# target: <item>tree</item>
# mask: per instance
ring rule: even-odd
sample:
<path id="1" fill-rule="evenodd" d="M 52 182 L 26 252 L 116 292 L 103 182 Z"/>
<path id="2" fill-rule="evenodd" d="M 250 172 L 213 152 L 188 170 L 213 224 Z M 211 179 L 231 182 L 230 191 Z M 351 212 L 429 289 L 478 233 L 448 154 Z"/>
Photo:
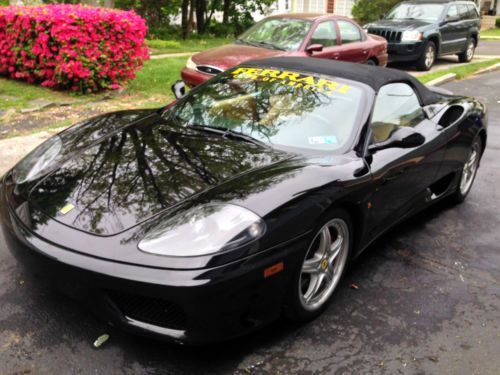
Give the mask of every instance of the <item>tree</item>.
<path id="1" fill-rule="evenodd" d="M 358 0 L 353 7 L 352 10 L 353 17 L 361 24 L 375 21 L 379 19 L 380 15 L 385 14 L 398 3 L 402 0 Z"/>

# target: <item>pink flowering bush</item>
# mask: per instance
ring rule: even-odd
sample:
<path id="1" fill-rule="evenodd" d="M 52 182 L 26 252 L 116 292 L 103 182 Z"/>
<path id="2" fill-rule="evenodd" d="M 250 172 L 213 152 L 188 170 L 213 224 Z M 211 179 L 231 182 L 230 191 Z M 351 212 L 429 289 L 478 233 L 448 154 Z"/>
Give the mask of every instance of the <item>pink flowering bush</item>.
<path id="1" fill-rule="evenodd" d="M 86 7 L 80 5 L 58 4 L 57 5 L 0 7 L 0 75 L 8 76 L 17 79 L 40 83 L 44 86 L 86 93 L 118 88 L 127 81 L 135 78 L 135 71 L 140 68 L 148 57 L 148 49 L 144 42 L 147 28 L 144 20 L 135 13 L 110 9 Z"/>

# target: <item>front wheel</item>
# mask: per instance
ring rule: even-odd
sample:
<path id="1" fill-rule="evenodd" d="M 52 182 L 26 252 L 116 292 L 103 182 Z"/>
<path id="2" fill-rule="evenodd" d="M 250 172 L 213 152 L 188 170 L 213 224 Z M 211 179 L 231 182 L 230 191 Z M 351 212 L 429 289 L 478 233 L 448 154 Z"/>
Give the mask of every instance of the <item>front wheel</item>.
<path id="1" fill-rule="evenodd" d="M 351 248 L 352 236 L 351 222 L 348 214 L 342 210 L 334 210 L 328 214 L 329 219 L 323 220 L 321 225 L 317 226 L 315 234 L 293 279 L 285 309 L 285 315 L 294 322 L 304 322 L 312 319 L 322 313 L 327 306 L 345 270 Z"/>
<path id="2" fill-rule="evenodd" d="M 437 53 L 436 45 L 432 41 L 428 41 L 426 45 L 423 53 L 418 60 L 417 59 L 416 66 L 417 70 L 422 71 L 427 71 L 431 69 L 436 59 Z"/>
<path id="3" fill-rule="evenodd" d="M 470 39 L 467 44 L 467 46 L 466 50 L 462 53 L 458 54 L 459 60 L 459 62 L 464 63 L 470 62 L 473 59 L 475 51 L 475 47 L 476 47 L 474 39 Z"/>
<path id="4" fill-rule="evenodd" d="M 468 155 L 467 161 L 465 163 L 462 170 L 459 184 L 454 194 L 450 197 L 454 203 L 462 203 L 466 198 L 469 193 L 475 178 L 479 165 L 481 157 L 482 151 L 482 142 L 480 138 L 477 138 L 473 143 Z"/>

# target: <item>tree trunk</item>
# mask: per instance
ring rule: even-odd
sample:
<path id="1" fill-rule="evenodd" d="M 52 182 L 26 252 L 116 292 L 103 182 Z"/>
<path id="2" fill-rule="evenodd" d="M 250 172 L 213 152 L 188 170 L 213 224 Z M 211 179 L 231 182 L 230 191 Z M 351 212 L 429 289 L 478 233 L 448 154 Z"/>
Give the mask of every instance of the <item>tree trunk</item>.
<path id="1" fill-rule="evenodd" d="M 197 31 L 200 35 L 204 33 L 205 31 L 205 20 L 206 4 L 206 0 L 196 0 L 196 13 Z"/>
<path id="2" fill-rule="evenodd" d="M 223 7 L 223 24 L 227 24 L 229 20 L 229 14 L 231 2 L 231 0 L 224 0 Z"/>
<path id="3" fill-rule="evenodd" d="M 194 16 L 195 6 L 196 8 L 195 0 L 190 0 L 189 20 L 189 34 L 193 30 L 195 22 L 194 20 Z"/>
<path id="4" fill-rule="evenodd" d="M 182 38 L 185 39 L 188 37 L 190 28 L 189 25 L 189 6 L 190 0 L 182 0 L 181 9 L 182 14 L 181 18 Z"/>

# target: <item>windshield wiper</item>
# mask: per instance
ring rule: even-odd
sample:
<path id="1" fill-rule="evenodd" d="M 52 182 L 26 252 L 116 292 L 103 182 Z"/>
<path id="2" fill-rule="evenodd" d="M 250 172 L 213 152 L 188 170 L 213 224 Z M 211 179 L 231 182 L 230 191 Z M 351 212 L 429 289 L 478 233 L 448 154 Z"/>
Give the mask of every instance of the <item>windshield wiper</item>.
<path id="1" fill-rule="evenodd" d="M 256 42 L 240 39 L 236 39 L 236 42 L 242 44 L 244 44 L 256 47 L 260 47 L 260 45 Z"/>
<path id="2" fill-rule="evenodd" d="M 263 41 L 259 41 L 261 42 L 256 42 L 260 45 L 266 46 L 277 50 L 286 51 L 286 49 L 275 45 L 271 43 Z"/>
<path id="3" fill-rule="evenodd" d="M 206 125 L 200 125 L 190 124 L 186 126 L 193 129 L 202 131 L 206 131 L 222 135 L 223 138 L 231 137 L 235 138 L 240 139 L 249 143 L 252 143 L 261 146 L 269 148 L 270 146 L 264 142 L 261 141 L 253 137 L 243 133 L 235 131 L 225 127 L 218 127 Z"/>

